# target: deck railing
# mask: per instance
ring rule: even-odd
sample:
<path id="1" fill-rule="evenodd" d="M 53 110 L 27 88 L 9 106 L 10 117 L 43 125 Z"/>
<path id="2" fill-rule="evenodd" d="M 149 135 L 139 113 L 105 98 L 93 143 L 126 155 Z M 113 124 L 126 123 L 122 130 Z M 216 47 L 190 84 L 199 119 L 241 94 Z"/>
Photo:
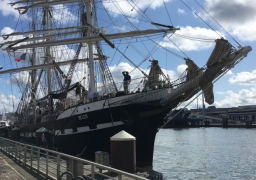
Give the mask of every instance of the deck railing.
<path id="1" fill-rule="evenodd" d="M 70 180 L 75 179 L 85 180 L 86 179 L 114 179 L 118 180 L 127 179 L 142 180 L 146 180 L 146 178 L 129 173 L 100 164 L 62 153 L 43 148 L 38 147 L 27 144 L 25 144 L 15 141 L 0 137 L 0 150 L 13 158 L 24 166 L 34 170 L 39 174 L 43 174 L 47 179 L 54 179 L 59 180 L 66 179 Z"/>

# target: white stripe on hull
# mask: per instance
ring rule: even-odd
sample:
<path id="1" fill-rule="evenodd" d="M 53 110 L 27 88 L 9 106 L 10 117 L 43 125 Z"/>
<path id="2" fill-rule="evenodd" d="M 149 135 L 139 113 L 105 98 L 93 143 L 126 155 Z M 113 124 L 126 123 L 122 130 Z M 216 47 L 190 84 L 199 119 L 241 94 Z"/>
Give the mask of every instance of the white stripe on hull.
<path id="1" fill-rule="evenodd" d="M 56 130 L 55 133 L 56 136 L 59 136 L 68 135 L 82 133 L 92 131 L 108 128 L 112 127 L 113 126 L 117 126 L 125 124 L 121 121 L 116 121 L 118 122 L 115 122 L 111 123 L 113 122 L 108 123 L 100 124 L 97 125 L 97 129 L 90 129 L 89 126 L 79 127 L 77 128 L 77 132 L 73 132 L 73 129 L 64 129 L 65 134 L 61 134 L 61 131 L 60 130 Z M 32 137 L 36 137 L 36 133 L 34 132 L 32 133 L 25 133 L 25 136 L 24 135 L 24 133 L 20 133 L 20 136 L 25 137 Z M 33 134 L 33 136 L 30 135 Z"/>

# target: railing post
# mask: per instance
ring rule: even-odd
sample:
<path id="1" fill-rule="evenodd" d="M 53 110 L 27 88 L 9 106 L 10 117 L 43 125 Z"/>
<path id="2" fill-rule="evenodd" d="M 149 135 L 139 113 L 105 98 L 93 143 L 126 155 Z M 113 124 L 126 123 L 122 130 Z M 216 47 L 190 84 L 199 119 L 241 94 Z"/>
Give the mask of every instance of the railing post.
<path id="1" fill-rule="evenodd" d="M 21 150 L 20 146 L 21 146 L 19 143 L 19 153 L 18 151 L 19 156 L 19 160 L 21 163 L 20 156 L 21 158 L 21 153 L 20 148 Z"/>
<path id="2" fill-rule="evenodd" d="M 74 173 L 74 162 L 73 158 L 69 157 L 68 156 L 67 165 L 67 169 L 68 167 L 67 171 L 70 171 L 74 176 L 75 171 Z M 67 179 L 68 180 L 72 180 L 72 178 L 68 176 Z"/>
<path id="3" fill-rule="evenodd" d="M 15 143 L 15 159 L 18 160 L 18 156 L 17 158 L 18 155 L 17 148 L 17 143 Z"/>
<path id="4" fill-rule="evenodd" d="M 72 173 L 73 175 L 74 173 L 74 162 L 73 161 L 75 160 L 71 159 L 70 158 L 69 156 L 70 161 L 71 165 L 70 166 L 70 170 Z"/>
<path id="5" fill-rule="evenodd" d="M 12 147 L 13 143 L 13 142 L 10 141 L 10 155 L 13 156 L 13 145 Z"/>
<path id="6" fill-rule="evenodd" d="M 122 180 L 122 174 L 118 174 L 118 180 Z"/>
<path id="7" fill-rule="evenodd" d="M 7 138 L 7 144 L 8 142 L 7 150 L 9 156 L 10 154 L 10 143 L 8 139 Z"/>
<path id="8" fill-rule="evenodd" d="M 7 140 L 5 140 L 6 154 L 8 152 L 7 149 Z"/>
<path id="9" fill-rule="evenodd" d="M 37 171 L 39 175 L 40 165 L 40 149 L 38 147 L 37 160 Z"/>
<path id="10" fill-rule="evenodd" d="M 30 152 L 30 165 L 32 168 L 32 164 L 33 154 L 33 147 L 31 145 Z"/>
<path id="11" fill-rule="evenodd" d="M 60 180 L 60 156 L 58 152 L 57 154 L 57 158 L 56 156 L 57 162 L 57 174 L 56 172 L 57 176 L 57 180 Z"/>
<path id="12" fill-rule="evenodd" d="M 14 150 L 14 146 L 15 142 L 13 140 L 12 142 L 12 157 L 16 156 L 15 155 Z"/>
<path id="13" fill-rule="evenodd" d="M 8 140 L 9 144 L 8 149 L 10 157 L 11 155 L 11 141 Z"/>
<path id="14" fill-rule="evenodd" d="M 27 153 L 27 145 L 25 145 L 24 148 L 24 166 L 26 167 Z"/>
<path id="15" fill-rule="evenodd" d="M 11 157 L 11 141 L 7 140 L 9 141 L 9 154 Z"/>
<path id="16" fill-rule="evenodd" d="M 91 165 L 91 179 L 94 180 L 95 178 L 95 176 L 94 165 Z"/>
<path id="17" fill-rule="evenodd" d="M 48 155 L 49 153 L 46 149 L 46 177 L 48 177 Z"/>

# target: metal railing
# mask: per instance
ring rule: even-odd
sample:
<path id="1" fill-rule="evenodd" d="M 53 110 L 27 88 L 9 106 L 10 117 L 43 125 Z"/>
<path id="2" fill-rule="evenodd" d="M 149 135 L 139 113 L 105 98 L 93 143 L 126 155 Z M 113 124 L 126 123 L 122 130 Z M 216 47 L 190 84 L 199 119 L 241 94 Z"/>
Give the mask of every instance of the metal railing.
<path id="1" fill-rule="evenodd" d="M 0 150 L 4 152 L 8 155 L 12 157 L 17 161 L 23 165 L 24 167 L 28 167 L 34 170 L 39 174 L 43 174 L 46 178 L 51 179 L 55 179 L 59 180 L 66 179 L 68 180 L 77 179 L 83 180 L 88 179 L 107 179 L 120 180 L 125 179 L 146 180 L 146 178 L 129 173 L 116 169 L 79 158 L 62 153 L 22 143 L 4 138 L 0 137 Z"/>

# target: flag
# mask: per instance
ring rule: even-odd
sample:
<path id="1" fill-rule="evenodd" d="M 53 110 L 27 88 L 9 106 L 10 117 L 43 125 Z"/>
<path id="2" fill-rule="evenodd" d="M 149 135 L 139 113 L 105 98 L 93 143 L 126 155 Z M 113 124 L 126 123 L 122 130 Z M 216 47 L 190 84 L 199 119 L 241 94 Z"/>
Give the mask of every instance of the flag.
<path id="1" fill-rule="evenodd" d="M 20 60 L 25 60 L 26 58 L 26 53 L 25 53 L 20 56 L 21 57 L 15 58 L 16 63 L 17 62 L 20 62 Z"/>

